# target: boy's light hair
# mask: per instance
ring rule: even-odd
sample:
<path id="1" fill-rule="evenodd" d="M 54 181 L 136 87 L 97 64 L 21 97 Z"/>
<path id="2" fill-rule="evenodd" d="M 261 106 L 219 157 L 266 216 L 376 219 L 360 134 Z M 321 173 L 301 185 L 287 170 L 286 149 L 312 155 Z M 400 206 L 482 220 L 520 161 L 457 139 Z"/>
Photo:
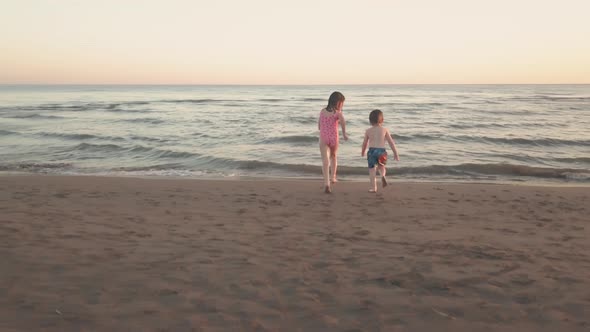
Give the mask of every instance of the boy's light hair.
<path id="1" fill-rule="evenodd" d="M 370 113 L 369 118 L 371 125 L 375 125 L 383 122 L 383 112 L 377 109 L 375 109 Z"/>

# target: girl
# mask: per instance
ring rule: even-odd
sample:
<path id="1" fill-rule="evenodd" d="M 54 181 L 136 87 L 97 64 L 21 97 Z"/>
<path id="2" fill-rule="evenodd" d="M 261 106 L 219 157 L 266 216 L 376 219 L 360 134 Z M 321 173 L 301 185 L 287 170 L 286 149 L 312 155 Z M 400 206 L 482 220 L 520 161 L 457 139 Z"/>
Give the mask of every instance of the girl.
<path id="1" fill-rule="evenodd" d="M 342 109 L 345 98 L 341 92 L 333 92 L 329 98 L 328 104 L 325 108 L 321 110 L 318 121 L 318 128 L 320 132 L 319 146 L 322 159 L 322 170 L 324 181 L 324 189 L 325 193 L 331 193 L 331 183 L 337 182 L 336 178 L 337 162 L 337 153 L 339 141 L 338 122 L 341 126 L 344 140 L 349 140 L 346 131 L 345 120 L 342 113 Z"/>

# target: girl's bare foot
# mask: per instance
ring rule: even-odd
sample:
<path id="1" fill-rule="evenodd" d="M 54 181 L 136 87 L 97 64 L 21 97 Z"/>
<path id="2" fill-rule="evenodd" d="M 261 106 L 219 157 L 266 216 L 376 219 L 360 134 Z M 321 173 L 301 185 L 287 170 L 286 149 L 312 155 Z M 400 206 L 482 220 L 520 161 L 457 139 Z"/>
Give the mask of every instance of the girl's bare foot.
<path id="1" fill-rule="evenodd" d="M 331 190 L 330 186 L 325 186 L 325 193 L 329 194 L 330 192 L 331 194 Z"/>
<path id="2" fill-rule="evenodd" d="M 375 189 L 369 189 L 368 192 L 371 193 L 375 193 L 378 191 Z"/>
<path id="3" fill-rule="evenodd" d="M 334 178 L 330 180 L 331 184 L 337 183 L 339 181 L 335 178 Z"/>
<path id="4" fill-rule="evenodd" d="M 383 185 L 381 186 L 386 187 L 388 184 L 385 177 L 384 176 L 381 178 L 382 184 Z"/>

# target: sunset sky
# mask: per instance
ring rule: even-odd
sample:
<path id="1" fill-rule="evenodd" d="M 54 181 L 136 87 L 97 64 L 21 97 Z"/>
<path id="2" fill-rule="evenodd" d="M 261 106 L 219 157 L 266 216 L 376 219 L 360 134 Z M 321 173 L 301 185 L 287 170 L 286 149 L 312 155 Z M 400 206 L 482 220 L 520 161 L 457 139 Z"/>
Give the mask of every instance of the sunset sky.
<path id="1" fill-rule="evenodd" d="M 463 83 L 590 83 L 590 0 L 365 0 L 361 1 L 305 0 L 282 1 L 278 0 L 158 0 L 0 0 L 0 39 L 2 46 L 0 54 L 0 84 L 29 84 L 306 84 Z"/>

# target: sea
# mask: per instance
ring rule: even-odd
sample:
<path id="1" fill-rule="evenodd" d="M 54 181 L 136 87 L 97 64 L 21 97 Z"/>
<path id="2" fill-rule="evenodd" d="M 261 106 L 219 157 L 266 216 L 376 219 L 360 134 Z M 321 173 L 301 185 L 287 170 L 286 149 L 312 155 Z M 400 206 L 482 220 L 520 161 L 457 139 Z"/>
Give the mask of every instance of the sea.
<path id="1" fill-rule="evenodd" d="M 590 185 L 590 85 L 298 85 L 294 86 L 208 85 L 0 85 L 0 174 L 41 174 L 234 179 L 253 178 L 288 178 L 321 179 L 317 121 L 319 113 L 333 91 L 340 91 L 347 97 L 343 109 L 349 141 L 341 140 L 338 156 L 338 174 L 341 181 L 368 181 L 367 161 L 360 154 L 365 130 L 370 126 L 368 117 L 371 110 L 380 109 L 384 114 L 384 124 L 392 133 L 400 155 L 399 163 L 390 158 L 387 168 L 390 181 L 506 182 Z"/>

